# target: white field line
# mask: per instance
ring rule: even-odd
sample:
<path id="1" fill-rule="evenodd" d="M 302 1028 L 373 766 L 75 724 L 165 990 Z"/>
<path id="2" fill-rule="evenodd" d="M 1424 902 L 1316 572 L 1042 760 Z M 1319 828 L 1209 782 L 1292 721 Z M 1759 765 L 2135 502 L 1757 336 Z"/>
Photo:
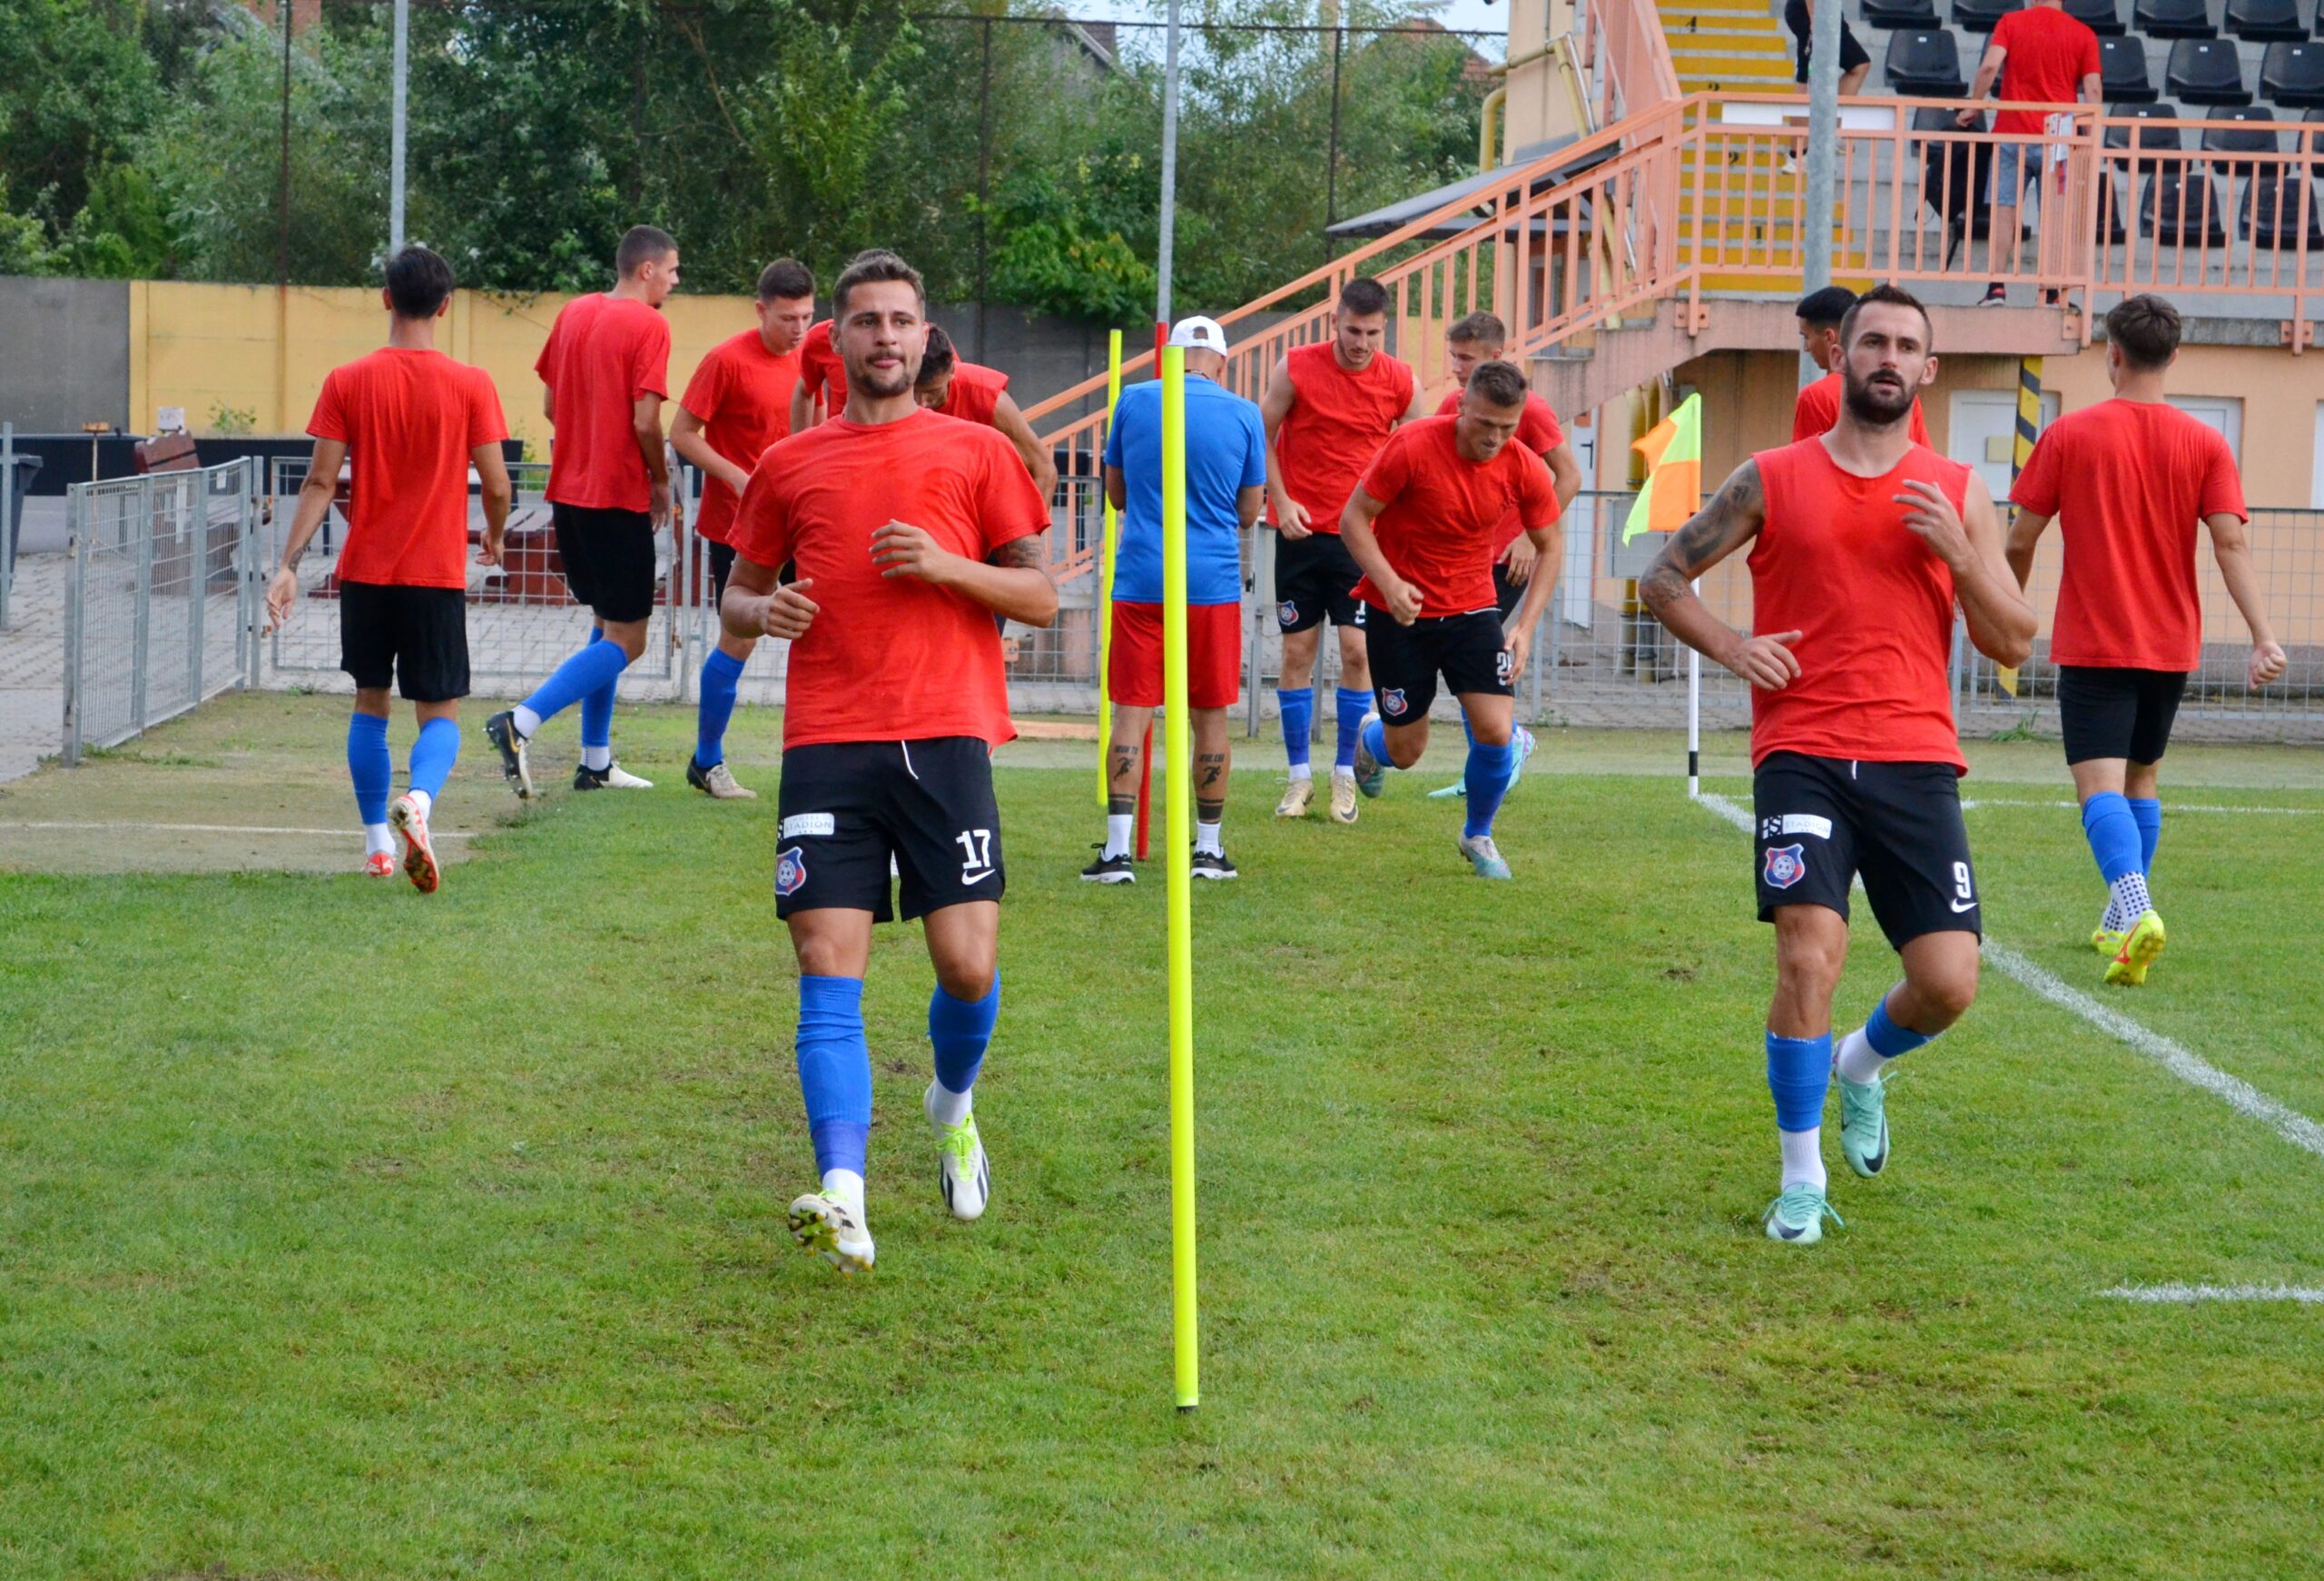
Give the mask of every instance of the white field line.
<path id="1" fill-rule="evenodd" d="M 277 826 L 255 826 L 169 823 L 94 821 L 0 821 L 0 832 L 10 829 L 98 832 L 121 831 L 311 836 L 325 836 L 353 841 L 360 838 L 360 829 Z M 431 829 L 431 838 L 438 840 L 463 840 L 479 837 L 478 833 Z"/>
<path id="2" fill-rule="evenodd" d="M 2287 1302 L 2324 1306 L 2324 1288 L 2276 1285 L 2221 1286 L 2176 1283 L 2153 1286 L 2121 1286 L 2100 1292 L 2102 1296 L 2142 1304 L 2191 1304 L 2206 1302 Z"/>
<path id="3" fill-rule="evenodd" d="M 2164 806 L 2166 816 L 2178 814 L 2224 814 L 2280 815 L 2324 815 L 2324 807 L 2183 804 L 2165 800 Z M 1964 798 L 1961 804 L 1965 810 L 1987 807 L 2053 808 L 2076 809 L 2080 804 L 2072 800 L 2009 799 L 1981 797 Z"/>
<path id="4" fill-rule="evenodd" d="M 2268 1125 L 2289 1141 L 2319 1158 L 2324 1158 L 2324 1127 L 2209 1063 L 2182 1046 L 2064 983 L 2050 972 L 2014 950 L 1987 938 L 1983 948 L 1984 958 L 2031 992 L 2073 1013 L 2158 1063 L 2179 1079 L 2218 1098 L 2248 1117 Z M 1706 793 L 1699 800 L 1708 809 L 1748 835 L 1754 826 L 1751 815 L 1724 796 Z"/>

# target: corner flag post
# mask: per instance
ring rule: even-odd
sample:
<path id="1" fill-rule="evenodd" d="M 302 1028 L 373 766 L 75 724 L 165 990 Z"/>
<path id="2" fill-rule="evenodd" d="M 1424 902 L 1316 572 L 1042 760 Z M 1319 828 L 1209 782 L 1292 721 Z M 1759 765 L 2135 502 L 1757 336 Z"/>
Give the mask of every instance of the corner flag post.
<path id="1" fill-rule="evenodd" d="M 1109 805 L 1109 765 L 1111 711 L 1108 690 L 1110 647 L 1111 610 L 1118 540 L 1118 518 L 1104 482 L 1103 446 L 1098 456 L 1099 488 L 1102 504 L 1102 530 L 1098 610 L 1098 801 L 1101 810 Z M 1121 396 L 1122 334 L 1119 330 L 1109 332 L 1107 420 L 1103 432 L 1110 439 L 1111 423 Z"/>
<path id="2" fill-rule="evenodd" d="M 1176 1399 L 1180 1410 L 1195 1409 L 1199 1400 L 1193 1082 L 1194 1070 L 1191 938 L 1192 752 L 1187 671 L 1187 598 L 1184 350 L 1169 347 L 1163 355 L 1162 491 L 1163 600 L 1167 771 L 1165 776 L 1170 1129 L 1173 1258 L 1173 1318 Z"/>
<path id="3" fill-rule="evenodd" d="M 2014 423 L 2011 479 L 2013 496 L 2020 475 L 2028 462 L 2040 429 L 2042 406 L 2043 359 L 2037 356 L 2020 359 L 2016 413 Z M 2019 695 L 2019 674 L 2015 667 L 2002 667 L 1997 669 L 1996 681 L 2001 690 L 2014 699 Z"/>

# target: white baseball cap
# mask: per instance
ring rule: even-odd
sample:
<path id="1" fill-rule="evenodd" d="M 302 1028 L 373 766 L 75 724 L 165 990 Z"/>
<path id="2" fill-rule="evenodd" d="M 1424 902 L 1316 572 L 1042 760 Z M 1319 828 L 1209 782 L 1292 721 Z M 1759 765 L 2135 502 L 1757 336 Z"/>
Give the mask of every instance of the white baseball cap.
<path id="1" fill-rule="evenodd" d="M 1224 330 L 1214 319 L 1196 315 L 1180 320 L 1171 331 L 1167 342 L 1170 346 L 1187 349 L 1198 349 L 1226 353 L 1228 348 Z"/>

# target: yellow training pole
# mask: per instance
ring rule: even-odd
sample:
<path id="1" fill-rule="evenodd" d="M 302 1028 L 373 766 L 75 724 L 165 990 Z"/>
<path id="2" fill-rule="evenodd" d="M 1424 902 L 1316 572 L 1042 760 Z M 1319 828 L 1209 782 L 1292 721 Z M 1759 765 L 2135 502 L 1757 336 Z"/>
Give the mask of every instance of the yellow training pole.
<path id="1" fill-rule="evenodd" d="M 1193 1078 L 1194 1071 L 1191 924 L 1191 843 L 1194 835 L 1191 724 L 1188 705 L 1184 349 L 1172 347 L 1163 353 L 1162 484 L 1163 593 L 1167 776 L 1165 780 L 1170 1116 L 1176 1397 L 1180 1410 L 1195 1409 L 1199 1399 Z"/>
<path id="2" fill-rule="evenodd" d="M 1098 459 L 1102 510 L 1099 586 L 1098 608 L 1098 803 L 1102 810 L 1109 805 L 1110 782 L 1108 758 L 1110 740 L 1111 710 L 1107 690 L 1110 648 L 1110 618 L 1118 535 L 1118 514 L 1104 486 L 1103 444 L 1099 446 Z M 1109 333 L 1107 420 L 1103 432 L 1110 441 L 1113 417 L 1121 395 L 1122 370 L 1122 334 L 1118 329 Z"/>

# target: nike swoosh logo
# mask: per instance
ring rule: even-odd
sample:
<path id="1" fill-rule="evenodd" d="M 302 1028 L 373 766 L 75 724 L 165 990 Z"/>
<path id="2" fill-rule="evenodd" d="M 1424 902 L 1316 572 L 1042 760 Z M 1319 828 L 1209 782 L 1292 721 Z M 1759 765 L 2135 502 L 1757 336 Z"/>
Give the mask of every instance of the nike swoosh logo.
<path id="1" fill-rule="evenodd" d="M 1796 1229 L 1778 1220 L 1776 1226 L 1780 1236 L 1787 1240 L 1797 1239 L 1805 1233 L 1805 1226 Z"/>
<path id="2" fill-rule="evenodd" d="M 995 870 L 988 869 L 980 873 L 971 875 L 964 872 L 962 878 L 963 884 L 973 884 L 991 876 Z"/>
<path id="3" fill-rule="evenodd" d="M 1978 903 L 1973 900 L 1966 903 L 1955 900 L 1950 903 L 1952 912 L 1955 914 L 1961 914 L 1975 908 Z"/>

